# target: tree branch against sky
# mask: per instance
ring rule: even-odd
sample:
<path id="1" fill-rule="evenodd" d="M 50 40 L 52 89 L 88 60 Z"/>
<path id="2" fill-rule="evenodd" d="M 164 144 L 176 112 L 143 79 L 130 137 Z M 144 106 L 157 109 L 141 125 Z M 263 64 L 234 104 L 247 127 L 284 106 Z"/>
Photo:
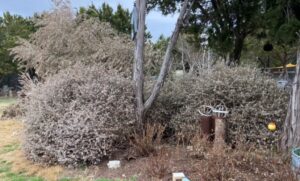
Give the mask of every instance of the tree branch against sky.
<path id="1" fill-rule="evenodd" d="M 13 14 L 18 14 L 26 17 L 31 16 L 36 12 L 41 12 L 52 9 L 52 5 L 51 0 L 42 0 L 44 1 L 36 0 L 21 0 L 23 1 L 15 0 L 11 0 L 7 1 L 0 1 L 0 15 L 7 11 L 11 12 Z M 167 37 L 171 35 L 173 29 L 174 29 L 176 21 L 178 15 L 176 12 L 174 15 L 162 16 L 160 11 L 152 11 L 147 15 L 146 24 L 148 29 L 153 37 L 151 41 L 156 41 L 159 37 L 162 34 Z M 78 11 L 80 7 L 87 7 L 93 4 L 98 8 L 103 4 L 101 3 L 106 3 L 110 5 L 115 11 L 120 3 L 122 7 L 129 10 L 131 12 L 133 5 L 134 0 L 94 0 L 71 0 L 72 5 L 74 12 Z"/>

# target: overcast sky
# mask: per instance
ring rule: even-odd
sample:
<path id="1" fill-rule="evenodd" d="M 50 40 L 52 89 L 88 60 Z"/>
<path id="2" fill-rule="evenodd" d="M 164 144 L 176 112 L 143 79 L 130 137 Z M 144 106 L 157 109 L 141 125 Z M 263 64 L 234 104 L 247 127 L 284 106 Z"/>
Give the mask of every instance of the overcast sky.
<path id="1" fill-rule="evenodd" d="M 14 14 L 16 14 L 28 17 L 28 16 L 32 16 L 35 12 L 40 12 L 51 9 L 52 5 L 51 0 L 0 0 L 0 14 L 2 15 L 4 11 L 8 11 Z M 162 34 L 166 36 L 170 36 L 172 31 L 174 28 L 177 16 L 178 15 L 163 16 L 160 12 L 152 11 L 147 17 L 147 25 L 148 29 L 151 33 L 154 41 Z M 108 3 L 111 7 L 112 6 L 115 10 L 118 4 L 120 4 L 131 11 L 132 9 L 134 0 L 71 0 L 72 6 L 75 10 L 82 6 L 86 7 L 92 4 L 92 3 L 98 7 L 104 2 Z"/>

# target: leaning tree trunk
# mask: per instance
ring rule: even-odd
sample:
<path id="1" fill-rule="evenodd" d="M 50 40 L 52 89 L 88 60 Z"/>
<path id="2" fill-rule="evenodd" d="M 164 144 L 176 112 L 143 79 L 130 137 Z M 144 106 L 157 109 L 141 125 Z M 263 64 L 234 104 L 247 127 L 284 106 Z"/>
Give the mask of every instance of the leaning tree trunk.
<path id="1" fill-rule="evenodd" d="M 146 100 L 145 107 L 146 111 L 149 110 L 153 103 L 157 97 L 169 71 L 172 63 L 172 57 L 171 59 L 172 53 L 172 52 L 175 46 L 179 36 L 180 32 L 180 30 L 182 27 L 187 14 L 187 9 L 189 0 L 185 0 L 183 4 L 174 30 L 168 45 L 167 48 L 160 72 L 156 82 L 153 88 L 150 96 L 147 101 Z"/>
<path id="2" fill-rule="evenodd" d="M 157 97 L 169 71 L 172 63 L 172 57 L 171 59 L 172 52 L 175 46 L 186 15 L 188 5 L 190 0 L 185 0 L 182 6 L 179 17 L 176 24 L 175 29 L 173 33 L 167 48 L 165 55 L 159 75 L 157 80 L 154 86 L 150 96 L 145 103 L 143 93 L 144 89 L 144 60 L 145 28 L 146 6 L 146 0 L 137 0 L 138 14 L 139 14 L 138 29 L 136 40 L 135 58 L 134 67 L 134 74 L 133 76 L 136 100 L 136 114 L 139 125 L 141 126 L 144 120 L 145 111 L 149 110 L 153 103 Z"/>
<path id="3" fill-rule="evenodd" d="M 287 150 L 291 148 L 297 147 L 300 146 L 300 66 L 300 50 L 298 50 L 297 55 L 297 61 L 296 72 L 292 87 L 292 94 L 291 96 L 287 114 L 286 120 L 285 120 L 283 136 L 281 141 L 281 145 L 282 149 Z"/>

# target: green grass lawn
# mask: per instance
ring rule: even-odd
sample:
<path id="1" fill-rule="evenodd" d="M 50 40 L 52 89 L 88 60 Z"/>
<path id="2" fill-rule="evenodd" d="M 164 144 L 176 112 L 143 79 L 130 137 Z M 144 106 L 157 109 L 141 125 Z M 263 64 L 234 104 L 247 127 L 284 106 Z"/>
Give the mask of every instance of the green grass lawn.
<path id="1" fill-rule="evenodd" d="M 6 107 L 11 105 L 15 103 L 16 103 L 17 99 L 17 98 L 12 97 L 14 98 L 8 97 L 0 97 L 0 107 Z"/>

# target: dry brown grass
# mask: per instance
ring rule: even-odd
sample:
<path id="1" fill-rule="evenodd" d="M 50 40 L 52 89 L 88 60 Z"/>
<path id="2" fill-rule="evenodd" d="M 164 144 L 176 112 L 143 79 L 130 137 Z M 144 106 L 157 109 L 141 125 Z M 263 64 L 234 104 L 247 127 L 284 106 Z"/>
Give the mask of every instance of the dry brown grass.
<path id="1" fill-rule="evenodd" d="M 171 152 L 165 148 L 160 148 L 162 149 L 158 150 L 156 155 L 154 156 L 149 157 L 148 161 L 145 167 L 146 171 L 147 174 L 151 177 L 157 179 L 162 179 L 171 174 L 172 162 L 172 152 Z"/>
<path id="2" fill-rule="evenodd" d="M 4 160 L 10 163 L 11 163 L 11 171 L 15 173 L 25 172 L 25 175 L 32 176 L 37 176 L 43 178 L 48 181 L 57 181 L 60 177 L 60 176 L 64 169 L 62 167 L 58 166 L 46 166 L 35 164 L 31 161 L 27 160 L 23 152 L 19 149 L 2 155 L 0 157 L 1 160 Z"/>
<path id="3" fill-rule="evenodd" d="M 63 168 L 58 166 L 47 167 L 35 164 L 30 161 L 27 160 L 20 148 L 17 148 L 17 150 L 11 151 L 6 153 L 0 154 L 0 160 L 4 160 L 10 163 L 11 163 L 11 171 L 16 173 L 23 172 L 27 175 L 33 176 L 38 176 L 44 178 L 48 181 L 54 181 L 58 180 L 60 174 L 63 170 Z M 20 145 L 21 143 L 21 139 L 20 139 L 22 131 L 23 125 L 21 121 L 13 120 L 6 120 L 0 122 L 0 150 L 2 150 L 5 146 L 10 145 Z"/>
<path id="4" fill-rule="evenodd" d="M 257 180 L 275 180 L 279 181 L 283 180 L 296 181 L 290 168 L 289 163 L 284 161 L 279 155 L 272 155 L 268 152 L 261 151 L 237 150 L 233 150 L 229 149 L 227 150 L 223 150 L 220 152 L 211 152 L 209 157 L 193 165 L 193 171 L 200 173 L 197 177 L 206 180 L 244 180 L 248 181 Z"/>
<path id="5" fill-rule="evenodd" d="M 208 141 L 206 137 L 204 137 L 200 134 L 197 134 L 191 138 L 190 141 L 190 145 L 188 151 L 190 157 L 197 159 L 202 159 L 208 156 L 208 155 L 212 148 L 213 144 L 212 142 Z"/>
<path id="6" fill-rule="evenodd" d="M 249 145 L 239 145 L 235 150 L 225 146 L 224 149 L 214 149 L 211 142 L 209 142 L 203 137 L 197 135 L 192 138 L 191 139 L 189 147 L 177 145 L 176 147 L 170 146 L 157 154 L 156 156 L 152 156 L 148 158 L 147 165 L 145 169 L 145 174 L 149 175 L 150 180 L 171 180 L 171 172 L 184 172 L 192 181 L 226 181 L 232 180 L 251 181 L 255 180 L 262 181 L 260 180 L 269 181 L 280 181 L 284 180 L 292 181 L 296 181 L 291 169 L 289 159 L 284 155 L 267 150 L 261 150 Z"/>
<path id="7" fill-rule="evenodd" d="M 162 139 L 164 131 L 165 131 L 165 126 L 163 126 L 160 124 L 146 124 L 145 129 L 140 133 L 135 133 L 133 134 L 131 139 L 130 140 L 130 144 L 132 147 L 134 151 L 137 156 L 145 156 L 156 155 L 157 149 L 161 144 Z"/>
<path id="8" fill-rule="evenodd" d="M 3 120 L 5 121 L 0 121 L 0 148 L 6 145 L 19 143 L 20 142 L 19 137 L 21 131 L 23 127 L 23 125 L 20 121 L 12 120 Z"/>

